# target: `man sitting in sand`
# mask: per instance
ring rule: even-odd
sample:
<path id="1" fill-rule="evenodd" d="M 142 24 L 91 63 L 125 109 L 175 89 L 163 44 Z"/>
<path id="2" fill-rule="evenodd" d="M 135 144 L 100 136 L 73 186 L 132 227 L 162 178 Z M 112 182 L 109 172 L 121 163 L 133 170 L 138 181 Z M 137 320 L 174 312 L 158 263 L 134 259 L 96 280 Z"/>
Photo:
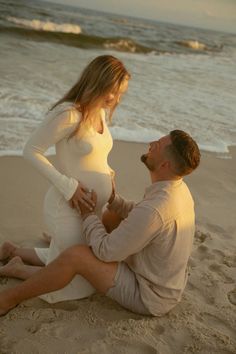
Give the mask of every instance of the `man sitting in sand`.
<path id="1" fill-rule="evenodd" d="M 22 301 L 45 293 L 54 291 L 67 285 L 75 275 L 80 274 L 85 278 L 100 292 L 115 300 L 124 307 L 139 314 L 161 316 L 170 311 L 180 300 L 187 281 L 187 264 L 191 252 L 195 228 L 194 205 L 190 192 L 182 178 L 196 169 L 200 161 L 200 153 L 196 143 L 186 132 L 176 130 L 156 141 L 150 143 L 149 151 L 140 158 L 149 170 L 152 184 L 146 189 L 143 200 L 136 204 L 126 201 L 114 192 L 109 201 L 108 208 L 104 215 L 104 223 L 92 212 L 83 205 L 79 205 L 83 221 L 83 234 L 86 245 L 77 245 L 67 249 L 57 258 L 48 265 L 34 274 L 28 279 L 13 288 L 4 290 L 0 294 L 0 314 L 3 315 Z M 23 263 L 15 262 L 12 271 L 17 277 L 17 272 L 22 271 Z M 94 192 L 91 197 L 96 203 L 96 196 Z"/>

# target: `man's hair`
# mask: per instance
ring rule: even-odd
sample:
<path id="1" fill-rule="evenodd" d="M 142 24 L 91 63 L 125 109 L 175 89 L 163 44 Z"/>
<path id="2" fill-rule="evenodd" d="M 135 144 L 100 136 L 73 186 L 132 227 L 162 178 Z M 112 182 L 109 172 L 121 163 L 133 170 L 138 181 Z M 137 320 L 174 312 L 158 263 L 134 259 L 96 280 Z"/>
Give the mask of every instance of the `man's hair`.
<path id="1" fill-rule="evenodd" d="M 181 130 L 174 130 L 169 133 L 172 144 L 171 144 L 166 147 L 166 151 L 173 164 L 172 167 L 175 174 L 179 176 L 183 176 L 189 174 L 199 166 L 200 160 L 201 155 L 197 144 L 190 135 L 185 132 Z"/>

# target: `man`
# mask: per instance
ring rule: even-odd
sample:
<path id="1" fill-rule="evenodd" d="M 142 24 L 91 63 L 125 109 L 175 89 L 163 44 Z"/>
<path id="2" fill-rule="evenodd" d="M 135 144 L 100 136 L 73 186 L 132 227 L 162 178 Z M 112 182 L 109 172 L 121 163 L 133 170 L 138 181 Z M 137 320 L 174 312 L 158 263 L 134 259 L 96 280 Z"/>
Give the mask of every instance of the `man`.
<path id="1" fill-rule="evenodd" d="M 192 246 L 194 234 L 194 204 L 190 193 L 182 177 L 190 173 L 200 164 L 200 153 L 196 142 L 185 132 L 178 130 L 174 130 L 159 140 L 151 143 L 149 151 L 140 158 L 149 170 L 152 184 L 147 188 L 143 200 L 136 205 L 132 202 L 127 202 L 118 195 L 114 194 L 109 201 L 108 210 L 104 216 L 106 227 L 112 231 L 108 234 L 105 227 L 98 217 L 84 205 L 80 204 L 80 209 L 83 220 L 83 234 L 87 245 L 76 245 L 63 252 L 57 259 L 25 281 L 11 289 L 7 289 L 0 293 L 0 314 L 4 314 L 23 300 L 62 288 L 70 282 L 77 273 L 85 278 L 100 292 L 114 299 L 126 308 L 141 314 L 163 315 L 172 309 L 180 300 L 187 281 L 187 274 L 186 269 Z M 93 192 L 92 199 L 96 203 L 96 196 Z M 118 227 L 114 229 L 114 224 L 121 221 Z"/>

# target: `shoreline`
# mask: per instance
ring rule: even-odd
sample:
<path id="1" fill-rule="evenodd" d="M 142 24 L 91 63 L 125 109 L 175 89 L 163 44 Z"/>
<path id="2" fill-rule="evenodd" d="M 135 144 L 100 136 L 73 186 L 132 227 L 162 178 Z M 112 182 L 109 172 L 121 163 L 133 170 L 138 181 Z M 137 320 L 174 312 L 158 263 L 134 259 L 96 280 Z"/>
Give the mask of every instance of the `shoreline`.
<path id="1" fill-rule="evenodd" d="M 228 152 L 225 152 L 213 151 L 202 148 L 201 149 L 199 145 L 199 148 L 202 154 L 206 154 L 210 156 L 214 156 L 221 159 L 232 159 L 233 157 L 236 153 L 236 145 L 229 145 L 227 146 Z M 14 157 L 23 156 L 22 154 L 22 150 L 0 150 L 0 158 L 6 156 L 10 156 Z M 147 145 L 149 143 L 147 142 L 142 142 L 130 141 L 119 139 L 117 139 L 113 138 L 113 141 L 118 143 L 133 144 Z M 50 148 L 48 152 L 46 152 L 46 156 L 54 156 L 56 151 L 52 149 L 54 148 Z"/>

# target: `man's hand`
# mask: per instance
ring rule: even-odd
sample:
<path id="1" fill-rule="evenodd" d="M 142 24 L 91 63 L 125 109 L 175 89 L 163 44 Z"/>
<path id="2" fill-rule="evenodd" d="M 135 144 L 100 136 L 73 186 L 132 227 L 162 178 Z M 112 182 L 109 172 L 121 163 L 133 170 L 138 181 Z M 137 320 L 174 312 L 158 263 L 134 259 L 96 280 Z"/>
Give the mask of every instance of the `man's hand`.
<path id="1" fill-rule="evenodd" d="M 87 192 L 87 196 L 91 202 L 89 205 L 93 204 L 94 205 L 93 209 L 92 207 L 80 202 L 78 202 L 78 208 L 77 208 L 79 213 L 80 213 L 82 218 L 83 218 L 88 214 L 89 214 L 93 213 L 96 206 L 97 200 L 97 195 L 95 191 L 93 189 L 91 192 Z"/>
<path id="2" fill-rule="evenodd" d="M 115 193 L 116 195 L 115 190 L 115 184 L 114 177 L 112 177 L 112 192 L 108 201 L 108 202 L 110 205 L 113 201 L 115 197 Z"/>

